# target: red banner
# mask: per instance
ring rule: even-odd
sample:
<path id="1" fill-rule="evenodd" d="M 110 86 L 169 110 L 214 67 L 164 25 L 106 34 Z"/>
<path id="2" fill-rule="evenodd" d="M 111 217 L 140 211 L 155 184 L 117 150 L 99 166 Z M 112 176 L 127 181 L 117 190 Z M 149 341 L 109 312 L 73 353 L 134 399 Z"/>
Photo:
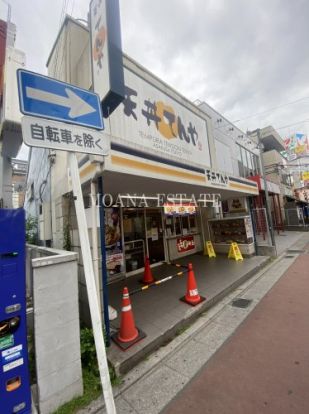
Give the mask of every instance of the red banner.
<path id="1" fill-rule="evenodd" d="M 177 238 L 177 249 L 179 253 L 186 252 L 195 249 L 195 245 L 194 238 L 193 236 L 184 236 L 186 237 Z"/>

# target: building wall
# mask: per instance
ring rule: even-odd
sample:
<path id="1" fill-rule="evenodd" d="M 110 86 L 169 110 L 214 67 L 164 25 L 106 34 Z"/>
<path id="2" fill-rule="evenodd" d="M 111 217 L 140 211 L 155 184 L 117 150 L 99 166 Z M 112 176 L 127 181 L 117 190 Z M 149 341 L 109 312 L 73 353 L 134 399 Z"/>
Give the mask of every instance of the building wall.
<path id="1" fill-rule="evenodd" d="M 273 149 L 263 153 L 263 157 L 264 165 L 265 167 L 269 167 L 273 166 L 273 167 L 281 165 L 283 166 L 286 165 L 286 161 L 277 150 Z"/>
<path id="2" fill-rule="evenodd" d="M 215 154 L 213 158 L 213 168 L 230 174 L 236 176 L 246 176 L 240 167 L 240 163 L 242 163 L 242 158 L 240 152 L 240 146 L 250 151 L 257 156 L 259 155 L 258 150 L 256 148 L 256 143 L 249 138 L 246 133 L 241 130 L 208 104 L 203 102 L 197 106 L 211 116 L 212 127 L 214 139 Z"/>
<path id="3" fill-rule="evenodd" d="M 3 97 L 4 101 L 3 110 L 4 108 L 3 117 L 5 120 L 13 122 L 20 123 L 21 119 L 21 114 L 19 110 L 19 104 L 18 89 L 16 75 L 16 71 L 20 68 L 25 67 L 26 62 L 25 53 L 12 47 L 7 47 L 6 52 L 5 70 L 4 77 L 4 90 Z"/>
<path id="4" fill-rule="evenodd" d="M 12 194 L 13 190 L 12 185 L 12 167 L 10 162 L 10 158 L 4 155 L 2 157 L 0 153 L 0 206 L 2 205 L 3 208 L 12 208 Z"/>
<path id="5" fill-rule="evenodd" d="M 1 22 L 0 65 L 0 177 L 0 201 L 4 207 L 8 208 L 12 207 L 12 168 L 10 163 L 10 159 L 16 156 L 21 146 L 22 142 L 21 125 L 21 115 L 19 109 L 19 105 L 16 75 L 16 70 L 25 65 L 25 53 L 14 48 L 16 28 L 14 24 Z M 6 25 L 7 27 L 6 37 L 4 31 Z"/>
<path id="6" fill-rule="evenodd" d="M 282 168 L 279 166 L 284 166 L 288 163 L 286 161 L 277 150 L 273 149 L 263 153 L 263 157 L 265 169 L 267 180 L 271 181 L 279 185 L 280 189 L 280 195 L 279 195 L 281 207 L 285 206 L 285 199 L 286 195 L 293 196 L 293 189 L 292 182 L 290 178 L 290 170 L 287 168 Z"/>
<path id="7" fill-rule="evenodd" d="M 27 181 L 25 202 L 24 207 L 26 210 L 28 216 L 38 217 L 40 204 L 46 202 L 50 202 L 51 198 L 50 171 L 50 163 L 48 157 L 50 150 L 32 147 L 30 151 L 30 160 Z"/>
<path id="8" fill-rule="evenodd" d="M 38 403 L 41 414 L 51 414 L 60 406 L 83 393 L 82 375 L 80 353 L 80 338 L 79 325 L 77 269 L 77 258 L 75 254 L 51 249 L 44 250 L 32 247 L 29 250 L 34 257 L 29 264 L 33 274 L 34 329 L 35 333 L 35 357 L 38 392 Z"/>
<path id="9" fill-rule="evenodd" d="M 13 172 L 12 178 L 13 186 L 13 208 L 16 208 L 23 207 L 24 201 L 25 189 L 25 185 L 26 177 L 27 176 L 14 173 L 14 169 Z"/>
<path id="10" fill-rule="evenodd" d="M 64 25 L 63 30 L 59 36 L 57 41 L 48 60 L 48 71 L 49 75 L 58 79 L 72 83 L 84 88 L 89 89 L 91 85 L 90 47 L 88 30 L 83 26 L 69 19 Z M 124 67 L 128 77 L 132 74 L 136 75 L 143 81 L 145 85 L 152 85 L 156 90 L 166 94 L 170 98 L 182 106 L 185 110 L 197 115 L 206 121 L 207 127 L 208 142 L 210 155 L 210 159 L 214 158 L 215 151 L 209 115 L 205 113 L 198 108 L 191 102 L 182 96 L 173 89 L 128 57 L 124 55 L 123 60 Z M 109 126 L 111 126 L 112 141 L 118 142 L 122 140 L 124 136 L 117 136 L 117 125 L 123 124 L 124 116 L 121 104 L 121 109 L 115 111 L 111 116 L 109 122 L 105 122 L 106 131 L 109 132 Z M 193 159 L 190 161 L 194 164 L 197 160 Z M 178 157 L 173 154 L 173 158 Z M 126 129 L 129 123 L 126 123 Z M 146 95 L 143 99 L 147 99 Z M 211 167 L 208 163 L 207 167 Z M 136 132 L 138 136 L 138 129 Z"/>
<path id="11" fill-rule="evenodd" d="M 5 54 L 6 45 L 7 31 L 7 25 L 5 21 L 0 20 L 0 105 L 2 100 L 3 86 L 4 74 Z"/>

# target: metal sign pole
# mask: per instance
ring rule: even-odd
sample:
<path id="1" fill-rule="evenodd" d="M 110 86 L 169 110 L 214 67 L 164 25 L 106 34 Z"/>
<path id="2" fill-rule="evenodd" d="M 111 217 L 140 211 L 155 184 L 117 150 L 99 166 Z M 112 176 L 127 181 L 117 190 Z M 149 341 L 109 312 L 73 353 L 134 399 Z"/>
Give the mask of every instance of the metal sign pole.
<path id="1" fill-rule="evenodd" d="M 105 215 L 103 203 L 103 180 L 102 176 L 98 176 L 98 188 L 100 196 L 99 197 L 100 228 L 101 248 L 102 279 L 103 299 L 104 318 L 106 338 L 106 346 L 109 347 L 110 345 L 110 334 L 109 311 L 109 299 L 107 281 L 106 253 L 105 234 Z"/>
<path id="2" fill-rule="evenodd" d="M 71 175 L 73 192 L 75 199 L 75 206 L 81 246 L 88 297 L 94 337 L 98 363 L 101 381 L 107 414 L 116 414 L 116 410 L 113 395 L 110 379 L 103 334 L 101 323 L 100 310 L 97 293 L 89 240 L 88 230 L 87 225 L 80 179 L 77 158 L 75 153 L 69 153 L 69 164 Z"/>

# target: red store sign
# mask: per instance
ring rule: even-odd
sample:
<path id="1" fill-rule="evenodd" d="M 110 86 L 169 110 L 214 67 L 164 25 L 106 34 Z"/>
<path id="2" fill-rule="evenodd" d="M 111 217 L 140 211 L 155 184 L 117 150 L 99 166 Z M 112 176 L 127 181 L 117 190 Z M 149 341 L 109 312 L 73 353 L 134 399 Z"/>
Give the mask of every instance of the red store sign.
<path id="1" fill-rule="evenodd" d="M 187 236 L 185 237 L 177 238 L 177 249 L 179 253 L 186 252 L 195 249 L 195 245 L 194 238 L 193 236 Z"/>

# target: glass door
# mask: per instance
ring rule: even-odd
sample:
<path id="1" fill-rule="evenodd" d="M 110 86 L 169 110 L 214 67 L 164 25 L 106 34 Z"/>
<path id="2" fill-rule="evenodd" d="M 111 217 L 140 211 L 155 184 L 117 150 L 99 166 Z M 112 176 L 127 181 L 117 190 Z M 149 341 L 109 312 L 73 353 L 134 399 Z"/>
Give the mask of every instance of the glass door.
<path id="1" fill-rule="evenodd" d="M 144 208 L 139 209 L 135 208 L 128 208 L 123 210 L 123 224 L 124 242 L 125 250 L 126 272 L 132 272 L 144 267 L 144 263 L 146 252 L 145 221 Z"/>
<path id="2" fill-rule="evenodd" d="M 162 217 L 161 209 L 155 209 L 145 208 L 146 223 L 147 239 L 149 259 L 150 259 L 150 264 L 156 263 L 160 262 L 165 261 L 164 236 L 163 230 Z"/>

